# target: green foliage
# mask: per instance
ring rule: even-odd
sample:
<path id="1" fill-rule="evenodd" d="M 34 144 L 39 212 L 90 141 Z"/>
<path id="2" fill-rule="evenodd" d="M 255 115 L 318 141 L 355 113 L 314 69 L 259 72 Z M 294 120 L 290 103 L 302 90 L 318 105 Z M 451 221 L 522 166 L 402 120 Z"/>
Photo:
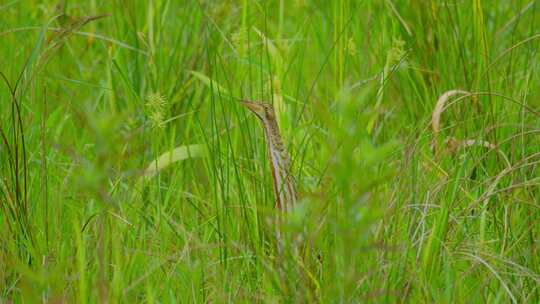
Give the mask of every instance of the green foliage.
<path id="1" fill-rule="evenodd" d="M 0 303 L 66 302 L 70 303 L 137 302 L 247 302 L 499 303 L 540 301 L 539 207 L 540 117 L 538 60 L 540 7 L 535 1 L 341 0 L 252 1 L 174 0 L 130 1 L 6 1 L 0 8 Z M 276 213 L 263 133 L 258 121 L 239 104 L 240 99 L 273 102 L 283 138 L 293 160 L 293 173 L 300 195 L 298 207 L 283 220 L 283 244 L 276 245 Z M 467 91 L 447 100 L 435 114 L 440 123 L 432 127 L 433 111 L 440 96 L 451 90 Z"/>

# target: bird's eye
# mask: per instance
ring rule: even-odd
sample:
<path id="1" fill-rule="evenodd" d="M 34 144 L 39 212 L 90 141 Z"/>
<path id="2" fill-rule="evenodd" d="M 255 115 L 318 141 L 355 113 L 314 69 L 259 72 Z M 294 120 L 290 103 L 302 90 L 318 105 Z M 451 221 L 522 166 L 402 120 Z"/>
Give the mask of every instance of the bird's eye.
<path id="1" fill-rule="evenodd" d="M 273 111 L 269 108 L 265 108 L 265 113 L 267 117 L 272 118 L 274 117 L 274 115 Z"/>

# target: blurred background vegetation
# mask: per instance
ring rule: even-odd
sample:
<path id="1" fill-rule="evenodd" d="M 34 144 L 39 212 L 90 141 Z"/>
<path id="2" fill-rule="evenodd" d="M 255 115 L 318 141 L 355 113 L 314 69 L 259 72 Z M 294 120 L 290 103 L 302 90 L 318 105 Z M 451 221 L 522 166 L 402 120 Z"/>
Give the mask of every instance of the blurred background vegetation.
<path id="1" fill-rule="evenodd" d="M 308 0 L 282 1 L 140 0 L 36 1 L 8 0 L 0 2 L 0 303 L 203 302 L 375 302 L 499 303 L 540 301 L 539 209 L 540 117 L 538 56 L 540 7 L 537 1 L 457 0 Z M 293 172 L 302 201 L 287 222 L 286 234 L 302 241 L 321 257 L 320 261 L 290 249 L 278 255 L 273 248 L 274 197 L 262 130 L 254 117 L 238 104 L 240 98 L 273 102 L 284 140 L 293 160 Z"/>

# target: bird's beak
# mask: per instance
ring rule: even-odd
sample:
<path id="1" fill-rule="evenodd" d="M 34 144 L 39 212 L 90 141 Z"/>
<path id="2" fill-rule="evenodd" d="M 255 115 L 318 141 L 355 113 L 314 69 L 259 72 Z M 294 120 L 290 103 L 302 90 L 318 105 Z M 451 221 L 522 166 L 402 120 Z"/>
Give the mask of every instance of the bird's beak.
<path id="1" fill-rule="evenodd" d="M 250 101 L 244 100 L 240 102 L 240 103 L 253 112 L 257 113 L 259 108 L 259 105 L 256 103 Z"/>

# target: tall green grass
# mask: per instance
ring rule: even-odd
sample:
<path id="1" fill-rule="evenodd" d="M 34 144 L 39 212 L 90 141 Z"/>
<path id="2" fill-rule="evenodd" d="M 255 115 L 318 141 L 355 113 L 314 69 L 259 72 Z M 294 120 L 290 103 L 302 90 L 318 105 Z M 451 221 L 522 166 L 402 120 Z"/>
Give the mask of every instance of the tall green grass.
<path id="1" fill-rule="evenodd" d="M 457 1 L 414 0 L 174 1 L 17 1 L 0 2 L 0 303 L 64 302 L 76 303 L 131 302 L 163 303 L 194 302 L 336 302 L 535 303 L 540 301 L 539 219 L 540 114 L 538 4 L 528 0 L 505 1 L 485 0 Z M 293 162 L 293 175 L 300 191 L 300 204 L 287 219 L 284 231 L 288 241 L 282 253 L 275 250 L 274 201 L 263 133 L 256 119 L 237 102 L 241 99 L 263 100 L 274 104 L 282 133 Z M 440 95 L 457 88 L 469 93 L 449 97 L 439 114 L 440 128 L 432 128 L 432 115 Z"/>

